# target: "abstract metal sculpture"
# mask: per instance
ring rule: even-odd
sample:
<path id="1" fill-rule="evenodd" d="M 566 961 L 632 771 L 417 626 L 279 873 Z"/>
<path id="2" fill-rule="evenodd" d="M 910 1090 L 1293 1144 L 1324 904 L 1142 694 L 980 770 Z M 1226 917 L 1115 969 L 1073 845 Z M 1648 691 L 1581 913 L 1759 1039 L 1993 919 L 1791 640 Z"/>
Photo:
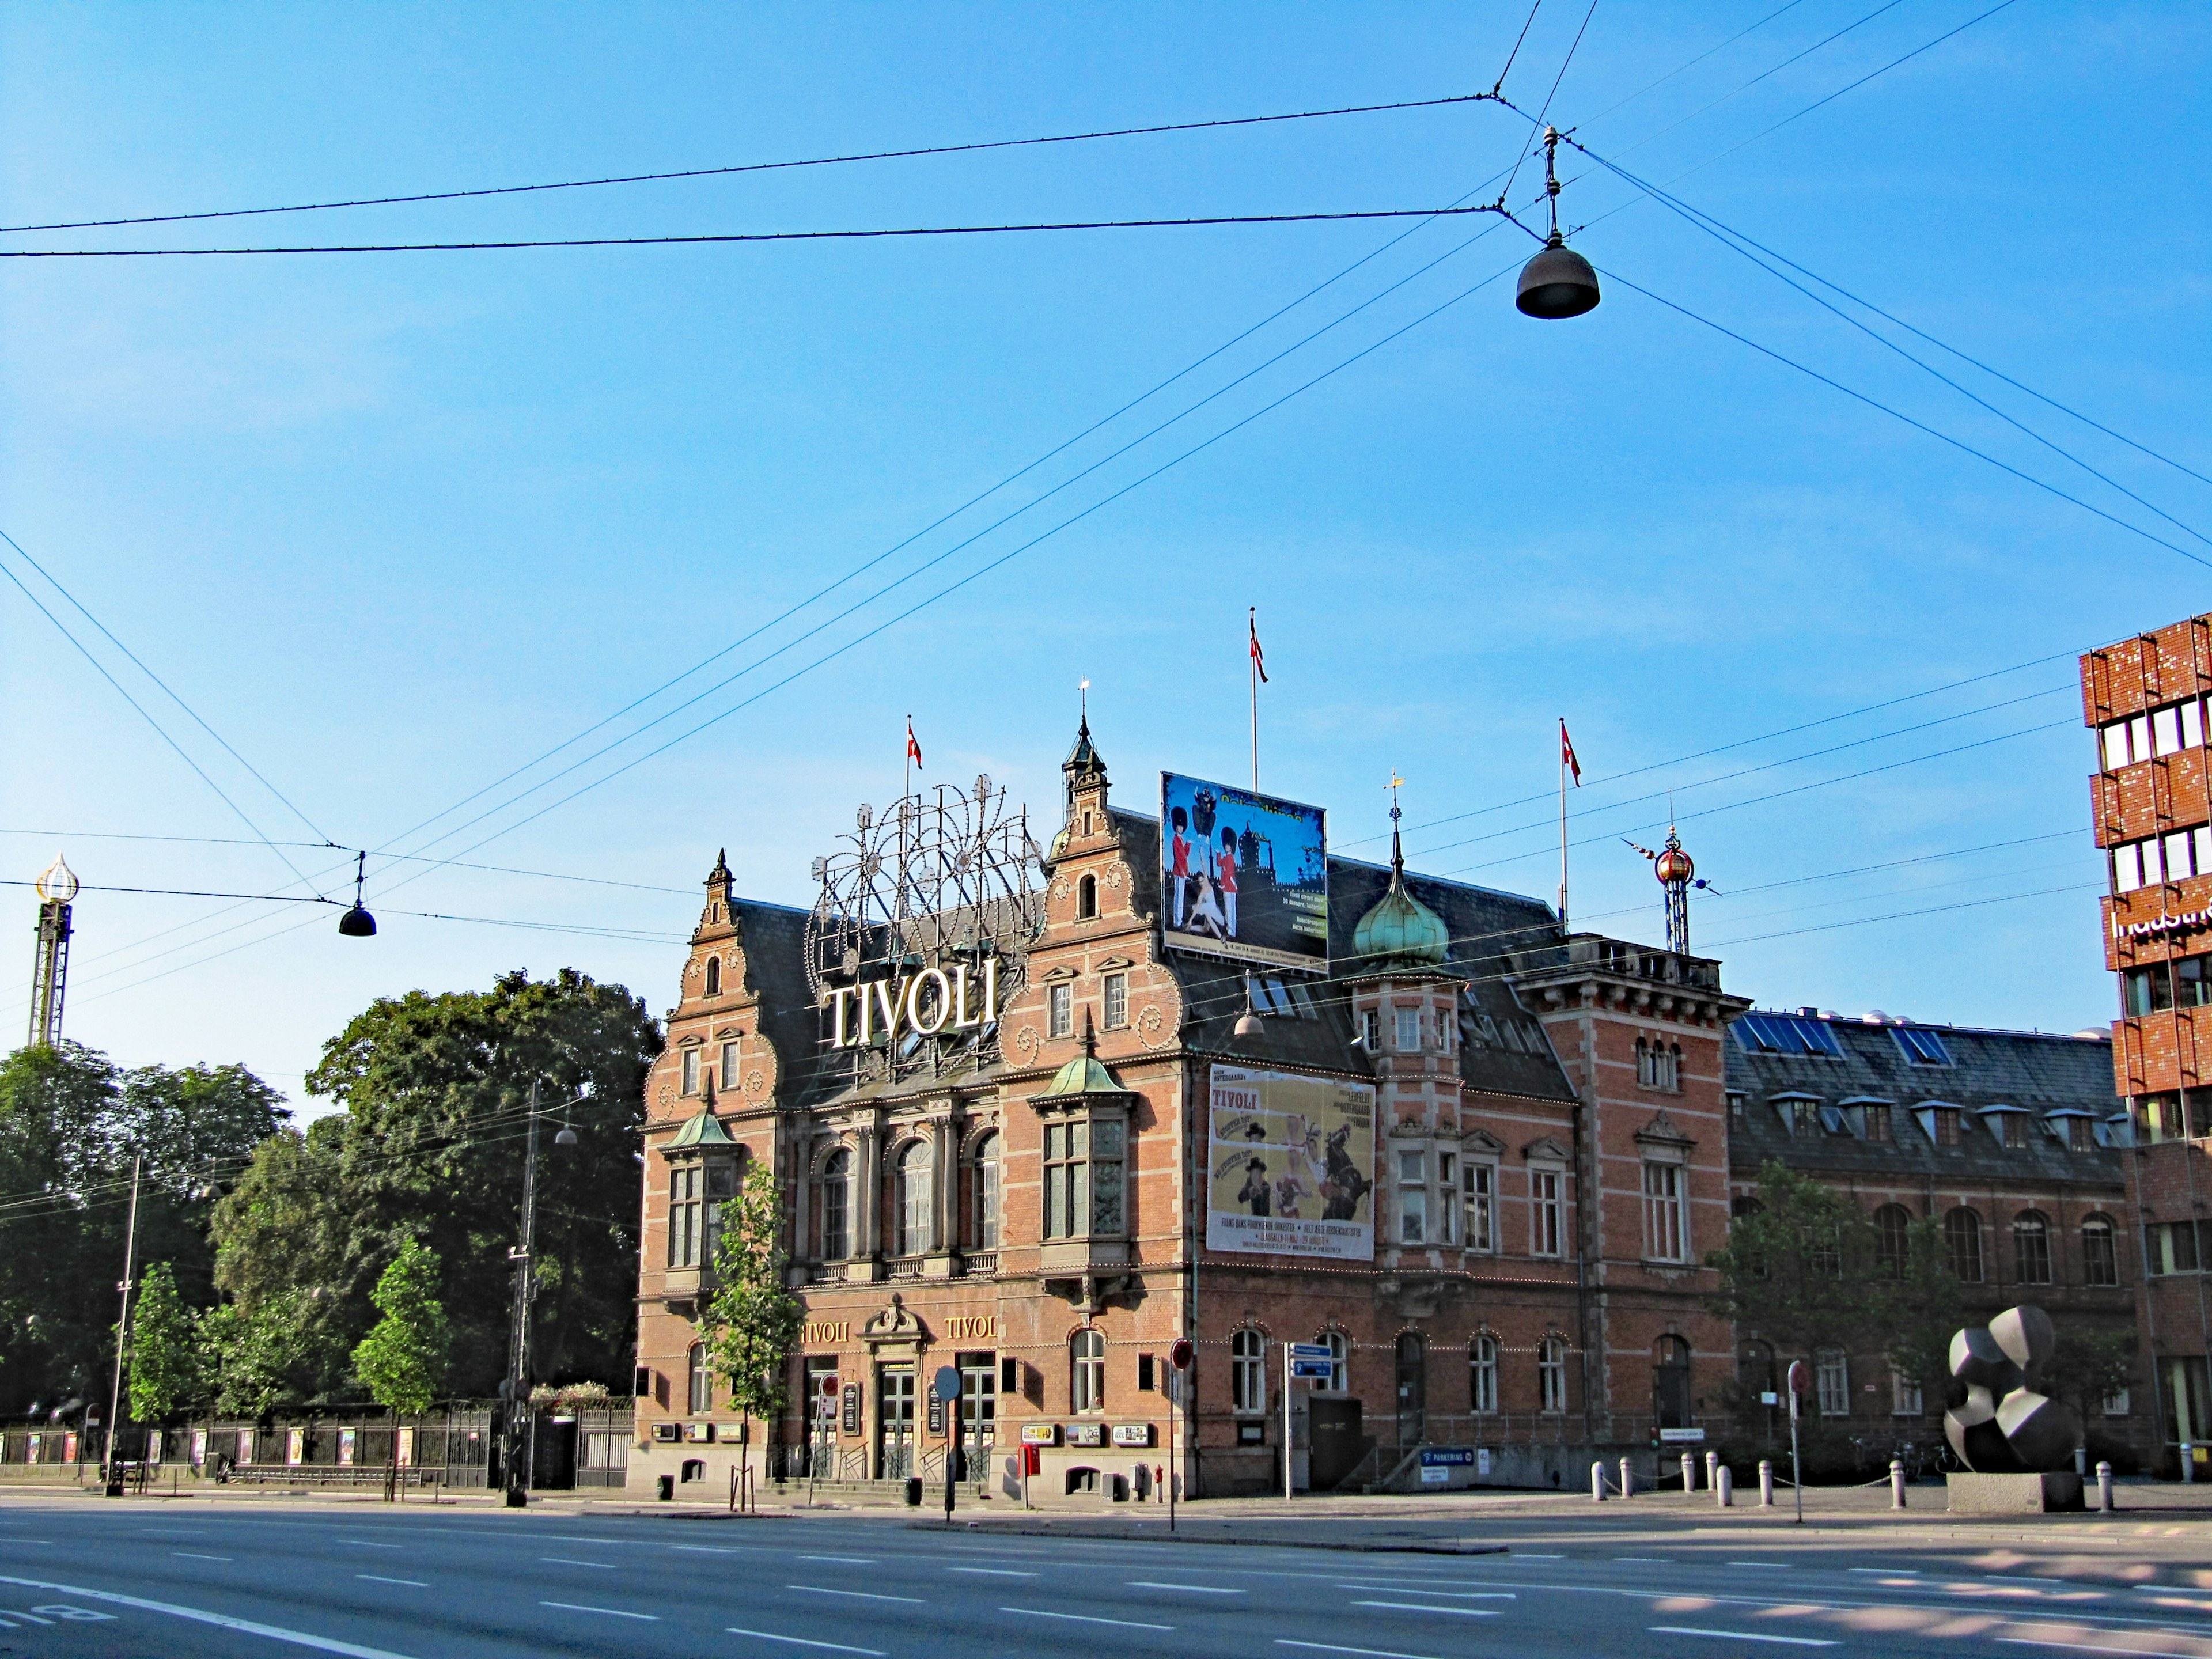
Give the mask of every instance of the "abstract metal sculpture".
<path id="1" fill-rule="evenodd" d="M 2049 1316 L 2039 1307 L 2025 1305 L 2005 1310 L 1984 1327 L 1966 1328 L 1955 1334 L 1951 1345 L 1945 1431 L 1953 1450 L 1971 1470 L 1985 1474 L 2053 1472 L 2065 1468 L 2081 1440 L 2080 1422 L 2073 1410 L 2033 1389 L 2056 1347 L 2056 1330 Z"/>

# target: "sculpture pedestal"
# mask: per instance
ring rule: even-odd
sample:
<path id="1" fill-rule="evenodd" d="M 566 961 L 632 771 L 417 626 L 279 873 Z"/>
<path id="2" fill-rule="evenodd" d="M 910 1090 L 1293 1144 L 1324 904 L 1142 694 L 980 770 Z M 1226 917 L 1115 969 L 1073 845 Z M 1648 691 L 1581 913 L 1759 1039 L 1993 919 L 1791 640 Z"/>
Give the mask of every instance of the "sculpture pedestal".
<path id="1" fill-rule="evenodd" d="M 1954 1473 L 1948 1475 L 1948 1510 L 1955 1513 L 2012 1514 L 2081 1510 L 2084 1507 L 2081 1478 L 2070 1471 L 2039 1474 L 1998 1474 Z"/>

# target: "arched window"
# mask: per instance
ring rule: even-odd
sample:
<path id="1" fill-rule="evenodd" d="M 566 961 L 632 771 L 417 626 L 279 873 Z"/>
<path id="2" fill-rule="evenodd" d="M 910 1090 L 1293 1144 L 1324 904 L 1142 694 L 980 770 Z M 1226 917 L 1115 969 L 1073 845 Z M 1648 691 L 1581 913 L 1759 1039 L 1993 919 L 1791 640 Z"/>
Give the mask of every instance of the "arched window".
<path id="1" fill-rule="evenodd" d="M 1645 1039 L 1640 1036 L 1634 1042 L 1638 1072 L 1638 1086 L 1651 1087 L 1653 1083 L 1650 1048 Z"/>
<path id="2" fill-rule="evenodd" d="M 1952 1269 L 1961 1283 L 1981 1283 L 1984 1278 L 1980 1217 L 1972 1208 L 1960 1206 L 1949 1211 L 1944 1219 L 1944 1232 Z"/>
<path id="3" fill-rule="evenodd" d="M 2117 1286 L 2118 1283 L 2115 1228 L 2109 1216 L 2094 1214 L 2084 1218 L 2081 1227 L 2084 1284 L 2094 1286 Z"/>
<path id="4" fill-rule="evenodd" d="M 1097 915 L 1097 881 L 1095 876 L 1087 874 L 1079 878 L 1077 887 L 1077 917 L 1080 920 L 1094 919 Z"/>
<path id="5" fill-rule="evenodd" d="M 1000 1241 L 1000 1138 L 995 1131 L 981 1136 L 975 1144 L 972 1155 L 973 1180 L 970 1237 L 974 1247 L 982 1250 L 997 1249 Z"/>
<path id="6" fill-rule="evenodd" d="M 1735 1218 L 1758 1215 L 1763 1212 L 1763 1204 L 1755 1195 L 1740 1194 L 1731 1199 L 1731 1218 Z"/>
<path id="7" fill-rule="evenodd" d="M 1563 1338 L 1554 1333 L 1543 1338 L 1538 1349 L 1538 1360 L 1540 1407 L 1545 1413 L 1564 1413 L 1567 1408 L 1566 1363 L 1566 1346 Z"/>
<path id="8" fill-rule="evenodd" d="M 705 965 L 705 994 L 709 997 L 718 996 L 721 994 L 722 964 L 719 957 L 708 957 Z"/>
<path id="9" fill-rule="evenodd" d="M 1493 1413 L 1498 1411 L 1498 1346 L 1494 1338 L 1486 1334 L 1474 1337 L 1470 1352 L 1471 1391 L 1471 1410 L 1477 1414 Z"/>
<path id="10" fill-rule="evenodd" d="M 819 1251 L 822 1261 L 841 1261 L 851 1255 L 849 1188 L 850 1154 L 842 1148 L 831 1152 L 823 1164 L 820 1179 L 818 1212 L 820 1219 Z"/>
<path id="11" fill-rule="evenodd" d="M 1348 1389 L 1348 1361 L 1350 1345 L 1349 1338 L 1341 1331 L 1330 1331 L 1322 1339 L 1330 1355 L 1330 1376 L 1327 1385 L 1331 1390 L 1344 1391 Z"/>
<path id="12" fill-rule="evenodd" d="M 712 1375 L 708 1367 L 703 1345 L 696 1342 L 690 1346 L 688 1354 L 688 1412 L 693 1415 L 703 1415 L 712 1411 Z"/>
<path id="13" fill-rule="evenodd" d="M 1247 1327 L 1234 1333 L 1231 1342 L 1231 1371 L 1233 1410 L 1241 1413 L 1264 1413 L 1266 1407 L 1265 1341 L 1260 1331 Z"/>
<path id="14" fill-rule="evenodd" d="M 2016 1279 L 2021 1284 L 2046 1285 L 2052 1282 L 2051 1228 L 2048 1218 L 2040 1212 L 2031 1210 L 2018 1213 L 2012 1224 Z"/>
<path id="15" fill-rule="evenodd" d="M 1901 1278 L 1906 1264 L 1911 1214 L 1905 1206 L 1893 1203 L 1880 1206 L 1875 1213 L 1876 1265 L 1881 1273 L 1891 1278 Z"/>
<path id="16" fill-rule="evenodd" d="M 931 1221 L 933 1191 L 931 1151 L 927 1141 L 911 1140 L 899 1152 L 895 1165 L 893 1208 L 896 1236 L 894 1242 L 895 1255 L 915 1255 L 929 1250 L 933 1244 Z"/>
<path id="17" fill-rule="evenodd" d="M 1072 1408 L 1078 1413 L 1103 1412 L 1105 1408 L 1105 1383 L 1104 1367 L 1105 1340 L 1103 1333 L 1092 1328 L 1076 1332 L 1071 1341 L 1072 1376 Z"/>

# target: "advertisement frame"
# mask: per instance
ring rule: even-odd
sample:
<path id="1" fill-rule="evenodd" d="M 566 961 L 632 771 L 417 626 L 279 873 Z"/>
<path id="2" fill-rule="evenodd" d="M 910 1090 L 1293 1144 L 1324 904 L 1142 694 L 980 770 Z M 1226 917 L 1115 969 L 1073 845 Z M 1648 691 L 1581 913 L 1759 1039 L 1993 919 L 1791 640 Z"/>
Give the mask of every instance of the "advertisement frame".
<path id="1" fill-rule="evenodd" d="M 1285 972 L 1327 975 L 1330 970 L 1328 811 L 1325 807 L 1163 769 L 1160 776 L 1160 823 L 1161 937 L 1165 949 Z M 1245 859 L 1236 867 L 1259 895 L 1262 885 L 1274 904 L 1316 912 L 1320 923 L 1316 951 L 1294 951 L 1194 931 L 1182 924 L 1177 889 L 1187 880 L 1198 890 L 1208 887 L 1207 866 L 1215 856 L 1183 840 L 1180 851 L 1186 861 L 1195 856 L 1200 867 L 1182 878 L 1176 872 L 1180 833 L 1172 824 L 1176 781 L 1211 793 L 1212 811 L 1237 811 L 1311 822 L 1316 834 L 1296 843 L 1301 859 L 1310 852 L 1318 863 L 1318 892 L 1311 891 L 1304 879 L 1280 884 L 1271 838 L 1255 837 L 1247 817 L 1245 842 L 1263 842 L 1270 856 L 1264 866 Z M 1212 848 L 1213 830 L 1212 817 L 1203 827 L 1203 847 Z M 1186 902 L 1213 902 L 1200 893 L 1185 890 Z M 1234 890 L 1225 896 L 1233 918 Z M 1293 896 L 1274 897 L 1286 888 Z"/>

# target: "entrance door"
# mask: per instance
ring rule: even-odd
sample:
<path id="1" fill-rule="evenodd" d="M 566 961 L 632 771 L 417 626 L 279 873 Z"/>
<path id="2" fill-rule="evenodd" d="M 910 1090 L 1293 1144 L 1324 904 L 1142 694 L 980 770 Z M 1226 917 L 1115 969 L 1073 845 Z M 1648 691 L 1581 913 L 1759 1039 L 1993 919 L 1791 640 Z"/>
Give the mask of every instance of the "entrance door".
<path id="1" fill-rule="evenodd" d="M 957 1356 L 961 1381 L 959 1439 L 965 1470 L 962 1478 L 972 1480 L 983 1480 L 994 1442 L 998 1364 L 995 1354 L 989 1352 L 965 1352 Z"/>
<path id="2" fill-rule="evenodd" d="M 1400 1446 L 1407 1448 L 1419 1443 L 1424 1431 L 1425 1393 L 1425 1340 L 1417 1333 L 1401 1334 L 1396 1341 L 1396 1385 Z"/>
<path id="3" fill-rule="evenodd" d="M 903 1479 L 915 1473 L 915 1367 L 910 1364 L 882 1365 L 879 1371 L 878 1448 L 878 1476 L 884 1479 Z"/>
<path id="4" fill-rule="evenodd" d="M 836 1357 L 809 1357 L 805 1363 L 806 1439 L 804 1472 L 817 1479 L 837 1478 L 836 1459 L 840 1393 Z"/>
<path id="5" fill-rule="evenodd" d="M 1689 1344 L 1679 1336 L 1670 1335 L 1661 1338 L 1655 1352 L 1654 1376 L 1654 1424 L 1658 1429 L 1691 1427 L 1692 1365 Z"/>

